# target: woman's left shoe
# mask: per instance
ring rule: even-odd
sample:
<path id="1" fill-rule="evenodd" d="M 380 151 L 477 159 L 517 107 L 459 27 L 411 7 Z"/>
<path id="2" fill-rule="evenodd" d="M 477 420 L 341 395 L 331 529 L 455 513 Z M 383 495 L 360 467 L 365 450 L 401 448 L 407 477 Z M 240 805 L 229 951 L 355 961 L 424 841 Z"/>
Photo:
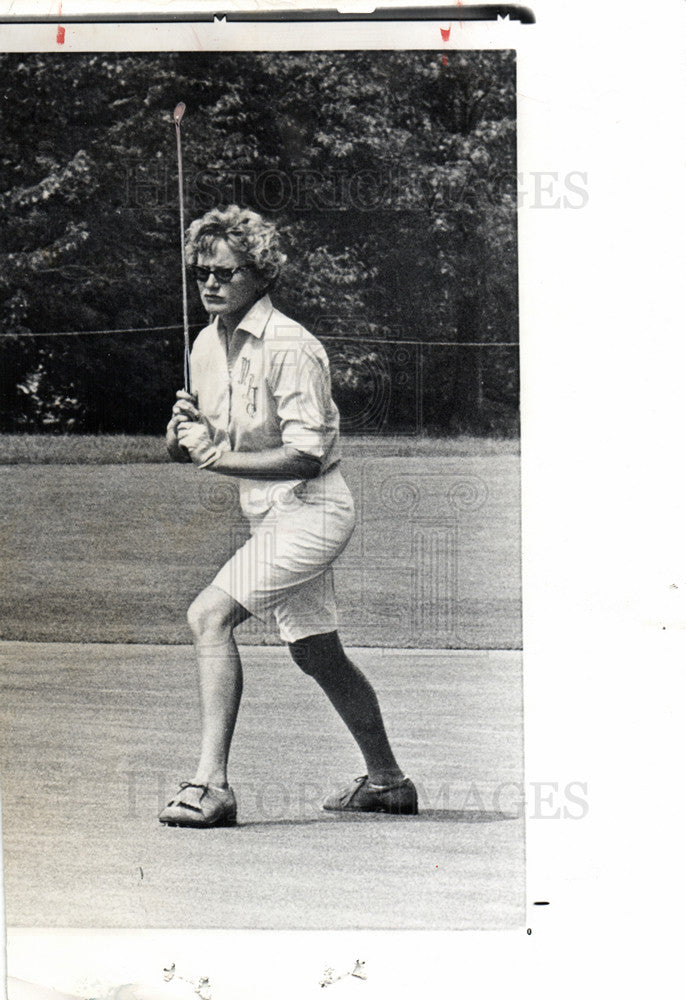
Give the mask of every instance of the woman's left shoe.
<path id="1" fill-rule="evenodd" d="M 232 788 L 224 789 L 210 785 L 182 782 L 178 791 L 159 816 L 159 822 L 167 826 L 200 828 L 221 827 L 236 826 L 237 812 L 236 800 Z"/>
<path id="2" fill-rule="evenodd" d="M 395 815 L 418 815 L 418 800 L 416 788 L 410 779 L 406 777 L 387 785 L 376 785 L 370 782 L 368 776 L 364 775 L 355 779 L 348 787 L 328 797 L 323 804 L 323 809 L 328 811 L 385 813 Z"/>

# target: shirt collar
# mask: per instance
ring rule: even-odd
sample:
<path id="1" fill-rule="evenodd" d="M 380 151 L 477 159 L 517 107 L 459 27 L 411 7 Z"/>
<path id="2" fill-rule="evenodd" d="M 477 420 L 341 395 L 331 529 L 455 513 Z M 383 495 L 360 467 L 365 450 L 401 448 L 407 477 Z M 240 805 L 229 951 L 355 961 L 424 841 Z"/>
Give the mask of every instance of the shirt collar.
<path id="1" fill-rule="evenodd" d="M 249 333 L 258 339 L 262 337 L 265 328 L 274 308 L 269 295 L 266 294 L 258 300 L 257 300 L 235 328 L 234 333 L 240 330 Z M 213 319 L 213 326 L 218 330 L 222 329 L 219 323 L 219 318 L 218 316 Z"/>
<path id="2" fill-rule="evenodd" d="M 273 306 L 269 295 L 265 294 L 253 305 L 236 327 L 236 330 L 240 330 L 248 333 L 257 338 L 261 338 L 267 323 L 273 311 Z"/>

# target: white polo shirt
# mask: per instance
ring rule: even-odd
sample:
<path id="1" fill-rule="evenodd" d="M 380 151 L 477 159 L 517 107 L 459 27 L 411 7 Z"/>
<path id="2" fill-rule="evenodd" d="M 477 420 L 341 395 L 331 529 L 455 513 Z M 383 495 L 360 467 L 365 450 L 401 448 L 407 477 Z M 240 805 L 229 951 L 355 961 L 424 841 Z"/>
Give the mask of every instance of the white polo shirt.
<path id="1" fill-rule="evenodd" d="M 303 327 L 274 308 L 267 294 L 253 305 L 229 338 L 216 319 L 198 334 L 191 353 L 192 386 L 198 397 L 198 404 L 215 444 L 226 443 L 236 452 L 255 452 L 287 445 L 321 460 L 321 476 L 340 461 L 339 412 L 332 399 L 328 359 L 320 342 Z M 242 508 L 249 514 L 260 514 L 272 505 L 274 497 L 300 484 L 304 480 L 273 480 L 240 478 Z"/>

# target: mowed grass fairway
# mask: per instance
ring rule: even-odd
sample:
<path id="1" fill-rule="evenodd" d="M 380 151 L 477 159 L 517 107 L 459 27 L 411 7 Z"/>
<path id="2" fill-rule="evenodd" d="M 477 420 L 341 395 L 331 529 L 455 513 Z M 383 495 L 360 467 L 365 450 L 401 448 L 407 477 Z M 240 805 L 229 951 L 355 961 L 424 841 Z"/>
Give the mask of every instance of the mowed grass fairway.
<path id="1" fill-rule="evenodd" d="M 399 759 L 418 784 L 422 814 L 418 817 L 339 816 L 320 811 L 322 797 L 363 771 L 356 748 L 316 685 L 298 671 L 281 648 L 243 647 L 246 682 L 230 774 L 239 800 L 238 828 L 199 831 L 162 828 L 155 817 L 165 798 L 194 767 L 199 718 L 190 647 L 5 643 L 3 649 L 2 720 L 3 814 L 8 926 L 299 928 L 505 928 L 520 925 L 524 918 L 524 840 L 521 813 L 522 749 L 520 653 L 508 652 L 350 650 L 377 689 Z"/>
<path id="2" fill-rule="evenodd" d="M 184 466 L 139 463 L 134 465 L 20 465 L 0 467 L 0 483 L 5 502 L 2 520 L 3 557 L 0 596 L 0 638 L 39 641 L 188 643 L 185 608 L 248 535 L 233 481 Z M 344 642 L 364 646 L 501 649 L 520 648 L 519 459 L 513 454 L 498 455 L 346 458 L 343 471 L 355 496 L 358 524 L 353 538 L 336 565 L 336 587 Z M 252 619 L 239 630 L 241 643 L 279 642 L 274 629 Z"/>
<path id="3" fill-rule="evenodd" d="M 299 928 L 510 928 L 524 920 L 524 837 L 521 795 L 523 776 L 520 629 L 519 459 L 508 452 L 393 457 L 372 448 L 343 462 L 357 505 L 358 527 L 335 572 L 343 642 L 377 688 L 399 761 L 419 786 L 421 815 L 415 818 L 323 814 L 321 799 L 364 771 L 357 749 L 317 686 L 294 666 L 271 626 L 249 621 L 237 631 L 245 665 L 245 690 L 230 767 L 239 802 L 238 828 L 196 831 L 160 827 L 156 814 L 179 782 L 194 772 L 199 723 L 195 671 L 185 620 L 185 607 L 247 535 L 233 482 L 186 467 L 160 463 L 69 465 L 18 464 L 0 467 L 4 495 L 0 736 L 7 915 L 8 926 Z"/>

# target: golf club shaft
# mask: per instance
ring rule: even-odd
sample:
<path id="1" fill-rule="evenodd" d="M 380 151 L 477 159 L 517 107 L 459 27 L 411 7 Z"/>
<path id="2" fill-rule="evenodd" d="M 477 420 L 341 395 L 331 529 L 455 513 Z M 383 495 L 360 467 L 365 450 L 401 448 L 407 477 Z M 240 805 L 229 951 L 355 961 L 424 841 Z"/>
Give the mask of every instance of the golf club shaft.
<path id="1" fill-rule="evenodd" d="M 184 387 L 187 393 L 192 394 L 192 385 L 190 367 L 190 347 L 188 317 L 188 303 L 185 258 L 185 232 L 184 209 L 184 189 L 182 155 L 180 119 L 175 120 L 177 145 L 178 173 L 180 220 L 180 227 L 183 312 L 184 346 Z"/>

